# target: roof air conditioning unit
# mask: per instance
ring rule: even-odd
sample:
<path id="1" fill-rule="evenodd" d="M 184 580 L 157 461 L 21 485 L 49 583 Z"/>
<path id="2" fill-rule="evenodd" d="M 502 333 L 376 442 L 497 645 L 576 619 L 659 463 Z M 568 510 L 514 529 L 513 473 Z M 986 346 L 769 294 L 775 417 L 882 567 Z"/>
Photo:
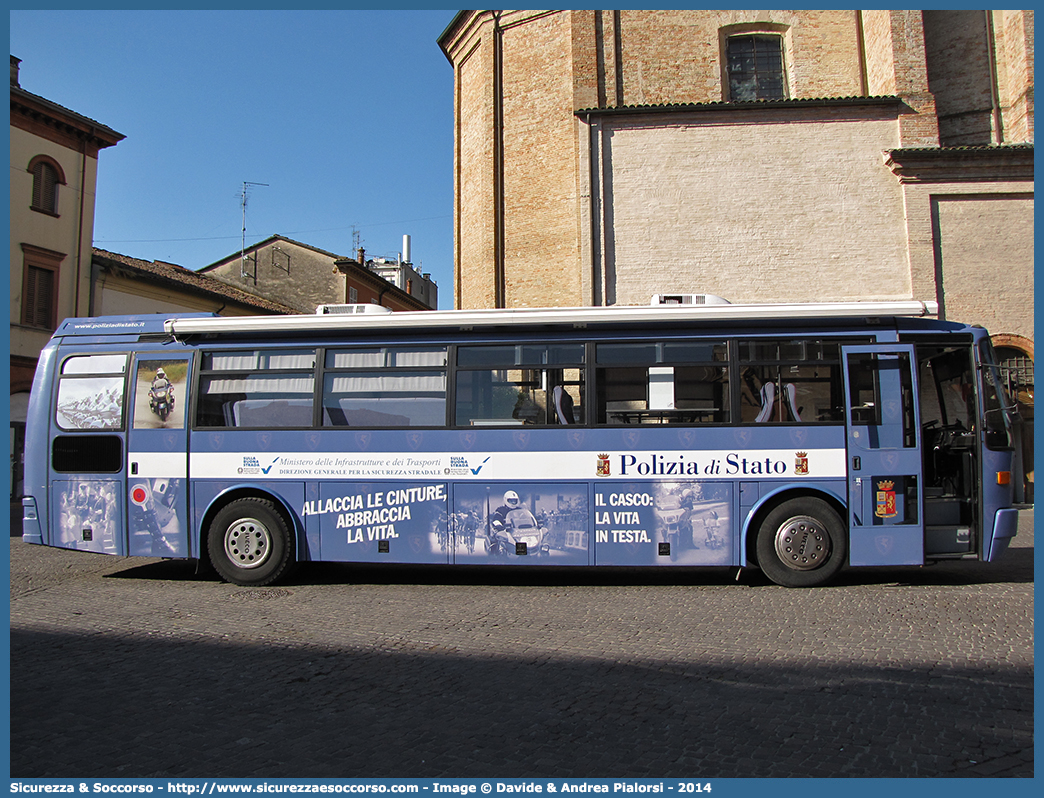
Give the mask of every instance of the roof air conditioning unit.
<path id="1" fill-rule="evenodd" d="M 337 314 L 341 315 L 352 314 L 385 314 L 394 312 L 389 308 L 374 304 L 326 304 L 317 306 L 316 311 L 316 315 Z"/>
<path id="2" fill-rule="evenodd" d="M 727 305 L 732 303 L 720 296 L 705 294 L 658 294 L 652 296 L 650 305 Z"/>

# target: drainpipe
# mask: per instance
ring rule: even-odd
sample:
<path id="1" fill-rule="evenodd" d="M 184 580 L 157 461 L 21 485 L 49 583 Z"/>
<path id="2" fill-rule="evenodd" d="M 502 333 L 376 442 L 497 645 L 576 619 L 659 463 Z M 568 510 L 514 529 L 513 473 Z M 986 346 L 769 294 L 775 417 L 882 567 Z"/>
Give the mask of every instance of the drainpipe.
<path id="1" fill-rule="evenodd" d="M 862 10 L 855 10 L 855 16 L 857 43 L 860 75 L 860 96 L 869 96 L 866 56 L 865 33 L 862 14 Z"/>
<path id="2" fill-rule="evenodd" d="M 504 212 L 504 173 L 503 153 L 504 141 L 502 54 L 503 44 L 503 33 L 500 23 L 501 11 L 493 11 L 493 138 L 494 230 L 494 308 L 505 308 L 506 298 Z"/>
<path id="3" fill-rule="evenodd" d="M 80 282 L 82 274 L 82 265 L 84 221 L 86 182 L 87 143 L 94 135 L 94 129 L 92 125 L 89 129 L 89 134 L 81 139 L 81 180 L 79 206 L 78 228 L 76 242 L 77 247 L 74 294 L 74 317 L 80 317 Z"/>
<path id="4" fill-rule="evenodd" d="M 988 63 L 991 100 L 991 144 L 1000 145 L 1004 143 L 1003 121 L 1000 108 L 995 43 L 995 33 L 993 25 L 992 13 L 989 9 L 984 11 L 985 23 L 986 49 Z"/>

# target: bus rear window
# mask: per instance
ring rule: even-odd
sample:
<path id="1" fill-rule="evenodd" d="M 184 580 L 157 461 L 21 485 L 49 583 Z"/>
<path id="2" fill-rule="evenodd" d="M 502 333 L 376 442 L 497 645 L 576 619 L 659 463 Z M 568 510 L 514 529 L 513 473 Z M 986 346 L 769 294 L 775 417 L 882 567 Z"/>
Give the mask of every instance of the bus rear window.
<path id="1" fill-rule="evenodd" d="M 62 364 L 55 411 L 57 426 L 64 430 L 120 430 L 123 425 L 123 407 L 125 387 L 126 354 L 112 355 L 69 356 Z"/>
<path id="2" fill-rule="evenodd" d="M 122 443 L 120 437 L 113 435 L 59 435 L 52 440 L 52 467 L 55 472 L 64 473 L 118 473 L 122 467 Z"/>

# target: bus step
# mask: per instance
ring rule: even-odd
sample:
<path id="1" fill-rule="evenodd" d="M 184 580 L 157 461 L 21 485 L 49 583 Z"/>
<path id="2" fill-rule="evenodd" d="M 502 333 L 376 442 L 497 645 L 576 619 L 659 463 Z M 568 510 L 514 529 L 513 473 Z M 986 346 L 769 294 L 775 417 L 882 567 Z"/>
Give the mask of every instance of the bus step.
<path id="1" fill-rule="evenodd" d="M 969 526 L 953 525 L 934 525 L 926 526 L 925 543 L 925 555 L 962 553 L 971 552 L 971 530 Z"/>

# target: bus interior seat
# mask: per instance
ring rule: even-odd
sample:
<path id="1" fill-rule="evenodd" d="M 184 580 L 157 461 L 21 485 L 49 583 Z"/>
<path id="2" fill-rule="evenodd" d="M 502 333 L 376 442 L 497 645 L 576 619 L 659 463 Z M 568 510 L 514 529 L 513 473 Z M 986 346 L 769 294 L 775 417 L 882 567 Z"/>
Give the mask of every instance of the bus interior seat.
<path id="1" fill-rule="evenodd" d="M 772 382 L 767 382 L 762 385 L 760 394 L 761 400 L 761 410 L 755 420 L 756 423 L 763 423 L 771 419 L 775 398 L 775 384 Z"/>
<path id="2" fill-rule="evenodd" d="M 224 424 L 227 427 L 232 427 L 236 426 L 236 421 L 235 408 L 238 402 L 234 400 L 232 401 L 227 401 L 222 403 L 221 407 Z"/>
<path id="3" fill-rule="evenodd" d="M 796 405 L 796 386 L 792 383 L 786 383 L 785 388 L 787 406 L 794 422 L 801 422 L 800 412 L 801 408 Z"/>
<path id="4" fill-rule="evenodd" d="M 559 385 L 554 387 L 553 392 L 553 398 L 555 411 L 560 424 L 575 424 L 573 399 L 563 386 Z"/>

